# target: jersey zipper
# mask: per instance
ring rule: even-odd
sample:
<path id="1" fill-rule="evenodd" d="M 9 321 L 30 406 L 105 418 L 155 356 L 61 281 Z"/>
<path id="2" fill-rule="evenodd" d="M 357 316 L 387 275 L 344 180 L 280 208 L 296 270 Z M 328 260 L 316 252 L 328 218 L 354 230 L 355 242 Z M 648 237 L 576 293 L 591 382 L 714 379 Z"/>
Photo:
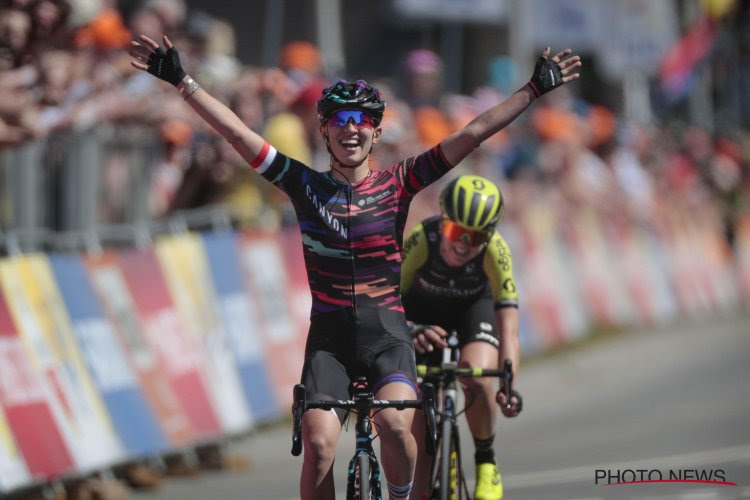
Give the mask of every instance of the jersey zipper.
<path id="1" fill-rule="evenodd" d="M 356 295 L 355 293 L 356 271 L 354 249 L 352 244 L 353 240 L 351 224 L 351 206 L 353 199 L 353 190 L 350 184 L 344 187 L 347 199 L 347 236 L 348 240 L 347 242 L 350 251 L 351 267 L 352 271 L 351 278 L 351 292 L 352 312 L 353 318 L 356 324 L 357 318 Z"/>

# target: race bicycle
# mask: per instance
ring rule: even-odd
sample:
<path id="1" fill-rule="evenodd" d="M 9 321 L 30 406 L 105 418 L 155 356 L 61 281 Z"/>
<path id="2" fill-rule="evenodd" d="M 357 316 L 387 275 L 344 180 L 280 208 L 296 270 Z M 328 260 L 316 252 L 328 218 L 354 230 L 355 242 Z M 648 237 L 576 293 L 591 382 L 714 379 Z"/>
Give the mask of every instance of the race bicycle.
<path id="1" fill-rule="evenodd" d="M 459 343 L 456 331 L 452 331 L 446 340 L 448 347 L 443 349 L 443 359 L 440 366 L 417 365 L 417 373 L 424 381 L 424 385 L 433 385 L 439 396 L 436 421 L 437 441 L 430 476 L 428 499 L 451 500 L 470 499 L 461 459 L 459 428 L 457 422 L 457 417 L 471 405 L 471 401 L 467 402 L 463 410 L 457 412 L 458 382 L 459 377 L 496 377 L 504 381 L 503 388 L 506 395 L 507 407 L 510 407 L 511 398 L 518 398 L 518 413 L 522 408 L 522 399 L 520 394 L 512 388 L 513 374 L 511 360 L 505 359 L 502 369 L 458 368 Z M 430 445 L 431 437 L 427 437 L 426 446 Z"/>
<path id="2" fill-rule="evenodd" d="M 369 390 L 365 377 L 357 377 L 352 384 L 352 400 L 332 400 L 306 401 L 305 385 L 299 384 L 294 387 L 292 455 L 299 456 L 303 449 L 302 432 L 302 417 L 305 411 L 311 409 L 343 409 L 354 412 L 356 416 L 355 436 L 356 446 L 354 455 L 350 461 L 347 472 L 347 500 L 382 500 L 380 467 L 371 442 L 378 437 L 372 434 L 373 416 L 379 411 L 385 408 L 394 408 L 401 410 L 408 408 L 422 408 L 425 412 L 429 433 L 426 444 L 428 454 L 433 454 L 436 436 L 435 415 L 435 390 L 432 384 L 426 383 L 421 386 L 422 400 L 376 400 Z"/>

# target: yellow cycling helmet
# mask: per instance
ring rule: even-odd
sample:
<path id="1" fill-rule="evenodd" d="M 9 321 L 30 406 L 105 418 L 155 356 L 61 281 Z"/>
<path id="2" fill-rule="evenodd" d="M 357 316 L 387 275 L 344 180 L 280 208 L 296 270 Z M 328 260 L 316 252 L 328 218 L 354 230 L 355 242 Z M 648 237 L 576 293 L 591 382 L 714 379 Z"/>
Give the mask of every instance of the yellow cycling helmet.
<path id="1" fill-rule="evenodd" d="M 502 220 L 504 213 L 503 197 L 499 189 L 491 180 L 475 175 L 461 175 L 450 182 L 443 190 L 440 197 L 442 213 L 445 217 L 466 228 L 474 230 L 487 230 L 491 229 Z"/>

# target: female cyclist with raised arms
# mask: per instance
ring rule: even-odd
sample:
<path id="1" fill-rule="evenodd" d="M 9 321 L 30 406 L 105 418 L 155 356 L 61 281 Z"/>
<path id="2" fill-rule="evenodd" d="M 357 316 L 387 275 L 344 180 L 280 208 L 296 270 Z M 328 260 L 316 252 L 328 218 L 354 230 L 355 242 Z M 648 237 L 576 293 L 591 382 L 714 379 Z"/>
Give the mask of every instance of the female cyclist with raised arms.
<path id="1" fill-rule="evenodd" d="M 303 250 L 313 302 L 302 379 L 310 399 L 347 399 L 349 384 L 353 376 L 366 375 L 377 399 L 412 399 L 417 396 L 414 352 L 400 297 L 401 243 L 409 204 L 417 192 L 444 174 L 487 138 L 515 119 L 536 97 L 578 77 L 579 58 L 566 50 L 549 59 L 549 47 L 543 54 L 528 85 L 428 151 L 380 171 L 371 171 L 368 156 L 381 135 L 380 123 L 385 106 L 378 91 L 362 81 L 340 81 L 324 90 L 318 103 L 320 129 L 330 153 L 330 171 L 320 173 L 276 151 L 267 141 L 247 127 L 229 108 L 202 89 L 181 67 L 178 53 L 165 35 L 162 46 L 144 35 L 131 43 L 132 65 L 174 85 L 189 105 L 232 146 L 259 174 L 285 192 L 293 203 L 302 233 Z M 343 416 L 320 410 L 310 410 L 303 417 L 305 453 L 300 484 L 302 499 L 327 499 L 335 497 L 332 468 Z M 415 468 L 417 447 L 411 428 L 414 410 L 380 412 L 377 417 L 381 440 L 381 458 L 391 498 L 408 498 Z"/>

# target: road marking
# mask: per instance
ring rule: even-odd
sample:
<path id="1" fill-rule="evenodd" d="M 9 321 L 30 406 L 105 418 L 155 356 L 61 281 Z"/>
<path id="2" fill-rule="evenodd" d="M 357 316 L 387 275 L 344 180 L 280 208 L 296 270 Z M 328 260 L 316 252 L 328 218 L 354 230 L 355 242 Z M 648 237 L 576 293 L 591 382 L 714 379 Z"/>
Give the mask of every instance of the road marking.
<path id="1" fill-rule="evenodd" d="M 595 469 L 657 469 L 667 467 L 673 468 L 750 460 L 750 444 L 735 446 L 703 451 L 661 457 L 615 463 L 582 466 L 520 474 L 503 474 L 504 482 L 508 488 L 518 488 L 573 483 L 583 480 L 594 480 Z"/>

